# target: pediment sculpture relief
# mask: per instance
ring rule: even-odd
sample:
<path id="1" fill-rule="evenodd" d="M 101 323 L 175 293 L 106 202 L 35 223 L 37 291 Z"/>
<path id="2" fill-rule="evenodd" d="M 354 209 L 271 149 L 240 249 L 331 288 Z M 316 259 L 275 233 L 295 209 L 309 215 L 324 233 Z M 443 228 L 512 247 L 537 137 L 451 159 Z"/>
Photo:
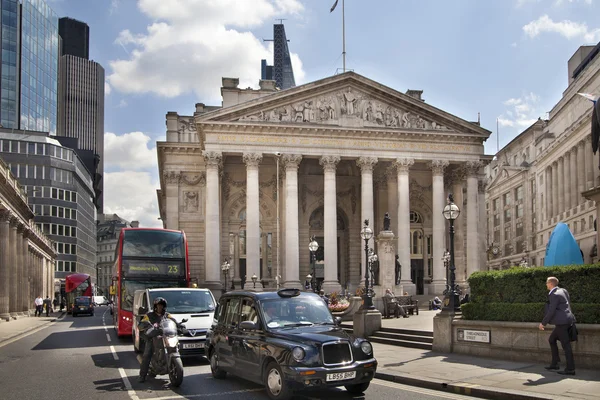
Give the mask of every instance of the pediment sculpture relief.
<path id="1" fill-rule="evenodd" d="M 237 121 L 259 121 L 281 123 L 320 123 L 341 125 L 340 119 L 352 119 L 360 121 L 365 126 L 416 129 L 448 130 L 446 126 L 426 119 L 416 113 L 404 110 L 390 105 L 373 98 L 366 94 L 348 88 L 328 95 L 322 95 L 317 97 L 259 112 L 241 117 Z"/>

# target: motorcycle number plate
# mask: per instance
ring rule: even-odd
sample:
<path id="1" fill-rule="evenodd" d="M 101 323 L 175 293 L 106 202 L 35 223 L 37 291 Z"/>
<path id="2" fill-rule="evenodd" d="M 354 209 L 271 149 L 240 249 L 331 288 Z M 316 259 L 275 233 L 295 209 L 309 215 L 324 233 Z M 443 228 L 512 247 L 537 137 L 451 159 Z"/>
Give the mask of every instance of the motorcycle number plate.
<path id="1" fill-rule="evenodd" d="M 182 346 L 183 349 L 203 348 L 204 348 L 204 343 L 183 343 Z"/>

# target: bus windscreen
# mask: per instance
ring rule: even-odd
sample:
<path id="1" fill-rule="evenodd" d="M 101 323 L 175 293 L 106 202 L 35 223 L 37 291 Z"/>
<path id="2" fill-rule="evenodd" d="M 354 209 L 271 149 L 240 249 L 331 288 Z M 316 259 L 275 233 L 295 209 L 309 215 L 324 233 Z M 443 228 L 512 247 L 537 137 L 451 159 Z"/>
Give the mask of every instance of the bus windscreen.
<path id="1" fill-rule="evenodd" d="M 154 230 L 126 230 L 124 236 L 122 258 L 130 257 L 143 258 L 164 258 L 181 259 L 185 258 L 185 249 L 183 236 L 181 232 L 174 232 Z"/>

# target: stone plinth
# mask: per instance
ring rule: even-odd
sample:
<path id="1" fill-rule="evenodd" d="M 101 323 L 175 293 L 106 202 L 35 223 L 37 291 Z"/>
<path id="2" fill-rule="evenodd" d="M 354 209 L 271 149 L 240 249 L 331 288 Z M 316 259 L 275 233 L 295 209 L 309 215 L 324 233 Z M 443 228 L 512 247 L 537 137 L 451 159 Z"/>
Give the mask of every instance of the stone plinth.
<path id="1" fill-rule="evenodd" d="M 369 310 L 361 309 L 354 314 L 353 319 L 353 335 L 359 337 L 366 338 L 371 335 L 375 332 L 381 329 L 382 321 L 382 315 L 377 309 Z"/>
<path id="2" fill-rule="evenodd" d="M 452 322 L 454 318 L 454 314 L 449 312 L 442 311 L 433 318 L 433 351 L 444 353 L 452 353 L 452 347 L 453 333 L 452 330 Z"/>

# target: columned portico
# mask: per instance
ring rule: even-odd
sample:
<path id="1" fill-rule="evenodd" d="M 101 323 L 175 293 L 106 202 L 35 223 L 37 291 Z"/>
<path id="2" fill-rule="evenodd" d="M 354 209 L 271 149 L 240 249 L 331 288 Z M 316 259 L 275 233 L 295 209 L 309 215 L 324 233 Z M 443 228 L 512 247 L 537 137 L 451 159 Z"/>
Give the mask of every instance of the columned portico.
<path id="1" fill-rule="evenodd" d="M 205 256 L 206 264 L 205 271 L 206 283 L 211 287 L 216 287 L 220 285 L 220 262 L 219 251 L 214 250 L 220 248 L 220 214 L 219 191 L 219 168 L 222 162 L 222 153 L 210 151 L 203 154 L 206 165 L 206 181 L 207 191 L 206 195 L 205 240 Z"/>
<path id="2" fill-rule="evenodd" d="M 552 165 L 552 185 L 553 189 L 552 194 L 552 213 L 551 217 L 557 216 L 559 211 L 558 202 L 558 192 L 562 189 L 558 187 L 558 163 L 556 160 Z"/>
<path id="3" fill-rule="evenodd" d="M 479 243 L 478 220 L 478 174 L 481 167 L 482 163 L 478 161 L 476 162 L 466 162 L 467 174 L 467 258 L 467 278 L 474 272 L 478 271 L 480 269 L 479 260 Z"/>
<path id="4" fill-rule="evenodd" d="M 21 301 L 21 305 L 22 311 L 25 315 L 29 315 L 29 304 L 31 303 L 31 299 L 29 287 L 30 272 L 29 269 L 29 237 L 31 233 L 29 229 L 24 229 L 22 236 L 21 248 L 19 249 L 22 255 L 20 276 L 22 277 L 21 281 L 20 290 L 22 292 Z"/>
<path id="5" fill-rule="evenodd" d="M 557 184 L 558 192 L 558 210 L 559 214 L 565 210 L 564 205 L 565 207 L 565 202 L 564 198 L 569 195 L 565 191 L 564 168 L 564 158 L 559 156 L 557 165 L 558 177 L 558 186 Z"/>
<path id="6" fill-rule="evenodd" d="M 18 275 L 18 241 L 17 237 L 20 224 L 14 216 L 11 220 L 10 229 L 10 284 L 9 288 L 10 304 L 10 314 L 12 318 L 17 318 L 18 314 Z"/>
<path id="7" fill-rule="evenodd" d="M 356 161 L 361 170 L 361 217 L 362 221 L 369 220 L 370 226 L 374 229 L 375 227 L 374 214 L 373 189 L 373 169 L 379 159 L 372 157 L 361 157 Z M 361 286 L 364 286 L 365 280 L 366 262 L 365 257 L 360 257 L 361 261 L 361 277 L 360 282 Z M 374 243 L 369 245 L 374 248 Z"/>
<path id="8" fill-rule="evenodd" d="M 10 304 L 9 300 L 10 276 L 11 271 L 10 246 L 10 220 L 12 217 L 10 212 L 5 210 L 0 210 L 0 319 L 8 321 L 10 318 L 9 308 Z"/>
<path id="9" fill-rule="evenodd" d="M 570 210 L 572 206 L 571 205 L 571 196 L 569 192 L 569 183 L 571 174 L 570 171 L 570 166 L 571 162 L 570 158 L 570 152 L 566 151 L 563 156 L 564 162 L 564 202 L 565 210 Z"/>
<path id="10" fill-rule="evenodd" d="M 581 204 L 585 199 L 580 194 L 586 190 L 585 163 L 586 165 L 585 160 L 586 156 L 584 153 L 584 144 L 582 140 L 576 145 L 577 149 L 577 158 L 579 162 L 577 164 L 577 176 L 578 188 L 577 192 L 578 204 Z"/>
<path id="11" fill-rule="evenodd" d="M 440 294 L 445 290 L 446 282 L 446 273 L 442 258 L 445 250 L 445 220 L 441 211 L 445 207 L 444 184 L 444 169 L 449 165 L 448 161 L 440 160 L 433 160 L 430 165 L 432 172 L 432 183 L 433 237 L 433 281 L 432 279 L 433 291 L 436 294 Z"/>
<path id="12" fill-rule="evenodd" d="M 247 276 L 251 277 L 255 275 L 260 278 L 260 231 L 259 184 L 259 165 L 262 160 L 262 154 L 258 153 L 243 153 L 243 160 L 246 165 L 247 178 L 246 181 L 246 217 L 247 225 L 246 229 L 247 245 Z M 253 288 L 260 290 L 263 288 L 259 278 Z"/>
<path id="13" fill-rule="evenodd" d="M 336 156 L 322 156 L 320 159 L 320 164 L 323 168 L 324 172 L 324 247 L 325 251 L 324 258 L 325 263 L 324 280 L 322 287 L 326 292 L 340 291 L 341 287 L 337 275 L 338 268 L 337 243 L 337 216 L 336 183 L 336 169 L 337 165 L 340 161 L 340 157 Z"/>
<path id="14" fill-rule="evenodd" d="M 302 284 L 299 278 L 299 232 L 298 209 L 298 168 L 302 159 L 302 155 L 292 154 L 285 154 L 282 158 L 286 173 L 285 190 L 286 199 L 285 200 L 285 213 L 286 231 L 285 240 L 286 244 L 285 261 L 285 275 L 286 279 L 284 287 L 301 288 Z"/>
<path id="15" fill-rule="evenodd" d="M 410 168 L 414 163 L 414 159 L 410 158 L 399 158 L 394 162 L 397 169 L 398 191 L 398 249 L 399 261 L 401 265 L 401 280 L 400 284 L 403 292 L 407 292 L 412 295 L 416 294 L 415 284 L 411 280 L 411 263 L 410 240 L 410 213 L 409 172 Z"/>
<path id="16" fill-rule="evenodd" d="M 570 174 L 569 191 L 571 198 L 571 208 L 577 207 L 579 203 L 580 193 L 578 190 L 577 161 L 577 150 L 575 146 L 569 150 L 570 154 Z M 553 190 L 557 190 L 554 187 Z M 550 218 L 553 215 L 549 215 Z"/>

